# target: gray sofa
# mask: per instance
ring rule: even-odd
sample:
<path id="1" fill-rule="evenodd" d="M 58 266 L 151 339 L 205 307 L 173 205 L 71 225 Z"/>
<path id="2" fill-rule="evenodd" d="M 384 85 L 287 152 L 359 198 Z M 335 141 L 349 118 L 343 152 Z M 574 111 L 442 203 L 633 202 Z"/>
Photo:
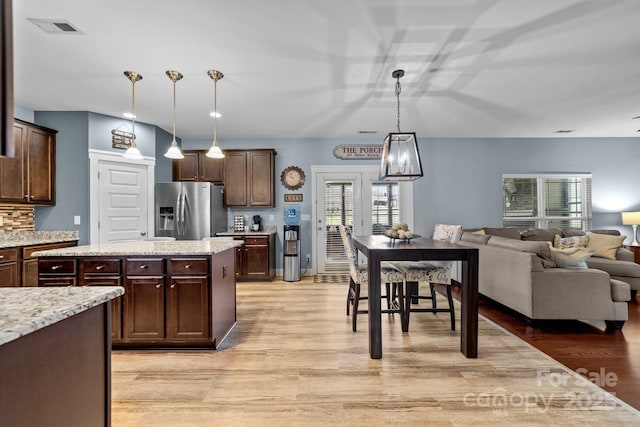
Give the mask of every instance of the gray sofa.
<path id="1" fill-rule="evenodd" d="M 466 230 L 461 237 L 461 244 L 479 248 L 480 263 L 479 272 L 479 292 L 484 295 L 524 315 L 531 324 L 537 319 L 572 319 L 592 321 L 605 321 L 607 328 L 621 328 L 628 317 L 627 301 L 631 299 L 630 280 L 636 289 L 640 286 L 640 266 L 628 260 L 628 252 L 634 260 L 631 252 L 623 248 L 617 252 L 620 259 L 612 260 L 592 256 L 588 261 L 589 269 L 572 269 L 555 267 L 548 243 L 559 230 L 536 230 L 496 229 L 484 228 L 485 234 L 476 234 Z"/>

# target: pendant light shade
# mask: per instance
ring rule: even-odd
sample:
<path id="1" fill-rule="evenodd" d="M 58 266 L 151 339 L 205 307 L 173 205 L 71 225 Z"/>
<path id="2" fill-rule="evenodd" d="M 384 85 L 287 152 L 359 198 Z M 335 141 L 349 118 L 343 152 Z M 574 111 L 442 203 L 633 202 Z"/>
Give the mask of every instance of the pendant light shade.
<path id="1" fill-rule="evenodd" d="M 379 172 L 379 179 L 383 181 L 409 181 L 417 179 L 423 176 L 422 166 L 418 148 L 416 134 L 412 132 L 400 132 L 400 102 L 399 97 L 401 90 L 399 79 L 404 75 L 404 70 L 395 70 L 391 76 L 396 79 L 395 93 L 397 100 L 397 132 L 392 132 L 388 134 L 384 141 L 380 167 Z"/>
<path id="2" fill-rule="evenodd" d="M 217 143 L 217 113 L 217 102 L 216 98 L 217 94 L 217 81 L 223 78 L 223 74 L 219 71 L 215 70 L 210 70 L 206 72 L 213 81 L 213 113 L 214 111 L 213 120 L 213 139 L 212 146 L 206 154 L 207 157 L 216 158 L 223 158 L 225 157 Z"/>
<path id="3" fill-rule="evenodd" d="M 131 113 L 132 117 L 132 138 L 131 145 L 125 152 L 123 156 L 128 159 L 138 160 L 142 160 L 144 158 L 140 152 L 136 145 L 135 126 L 135 83 L 143 78 L 142 75 L 134 71 L 125 71 L 124 74 L 131 82 L 132 86 L 132 109 Z"/>
<path id="4" fill-rule="evenodd" d="M 177 145 L 176 138 L 176 82 L 182 79 L 183 75 L 177 71 L 171 70 L 167 70 L 166 74 L 173 82 L 173 137 L 170 148 L 168 150 L 164 155 L 166 157 L 172 159 L 183 159 L 184 157 L 181 151 Z"/>

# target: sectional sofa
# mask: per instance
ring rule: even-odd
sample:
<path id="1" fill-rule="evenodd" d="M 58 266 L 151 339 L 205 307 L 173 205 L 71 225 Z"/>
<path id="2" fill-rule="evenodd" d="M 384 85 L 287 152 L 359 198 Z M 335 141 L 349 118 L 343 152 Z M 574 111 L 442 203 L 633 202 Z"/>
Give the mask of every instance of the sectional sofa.
<path id="1" fill-rule="evenodd" d="M 640 287 L 640 265 L 633 263 L 633 253 L 622 247 L 604 254 L 615 259 L 591 255 L 582 268 L 558 267 L 554 258 L 553 243 L 555 239 L 579 236 L 584 233 L 573 231 L 530 229 L 526 230 L 511 228 L 485 228 L 479 230 L 463 232 L 460 244 L 479 248 L 480 263 L 479 274 L 479 292 L 484 295 L 526 316 L 529 323 L 533 325 L 535 320 L 550 319 L 572 319 L 592 321 L 604 321 L 608 328 L 621 329 L 628 316 L 627 303 Z M 599 230 L 598 239 L 603 235 L 620 235 L 616 230 Z"/>

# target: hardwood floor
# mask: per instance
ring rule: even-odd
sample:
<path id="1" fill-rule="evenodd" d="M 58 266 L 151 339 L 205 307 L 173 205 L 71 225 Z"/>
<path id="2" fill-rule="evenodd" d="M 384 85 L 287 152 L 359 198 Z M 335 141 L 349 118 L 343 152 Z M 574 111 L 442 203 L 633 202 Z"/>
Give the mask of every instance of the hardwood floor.
<path id="1" fill-rule="evenodd" d="M 535 328 L 529 327 L 521 315 L 491 300 L 481 297 L 479 305 L 481 314 L 564 365 L 582 375 L 640 411 L 640 294 L 629 305 L 629 319 L 621 330 L 605 332 L 603 323 L 597 326 L 577 321 L 550 321 L 538 322 Z M 459 289 L 454 288 L 454 297 L 459 299 Z"/>
<path id="2" fill-rule="evenodd" d="M 351 320 L 345 315 L 346 283 L 332 284 L 314 283 L 310 277 L 300 282 L 246 282 L 238 284 L 237 324 L 218 350 L 190 350 L 114 351 L 112 355 L 112 425 L 117 426 L 246 426 L 406 425 L 493 426 L 534 425 L 596 426 L 640 424 L 640 413 L 629 407 L 500 327 L 480 318 L 478 359 L 467 359 L 460 353 L 459 304 L 457 333 L 451 333 L 448 314 L 417 313 L 412 316 L 410 333 L 402 334 L 398 315 L 384 315 L 382 325 L 384 356 L 378 361 L 368 357 L 367 315 L 359 316 L 357 333 L 351 332 Z"/>

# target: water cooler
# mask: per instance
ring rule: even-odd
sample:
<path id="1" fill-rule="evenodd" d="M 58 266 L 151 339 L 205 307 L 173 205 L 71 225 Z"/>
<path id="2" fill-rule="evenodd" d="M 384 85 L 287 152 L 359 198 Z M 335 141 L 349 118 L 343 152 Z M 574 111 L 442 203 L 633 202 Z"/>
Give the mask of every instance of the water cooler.
<path id="1" fill-rule="evenodd" d="M 285 217 L 283 251 L 283 280 L 289 282 L 300 281 L 300 235 L 299 216 L 299 207 L 290 205 L 285 207 Z"/>

